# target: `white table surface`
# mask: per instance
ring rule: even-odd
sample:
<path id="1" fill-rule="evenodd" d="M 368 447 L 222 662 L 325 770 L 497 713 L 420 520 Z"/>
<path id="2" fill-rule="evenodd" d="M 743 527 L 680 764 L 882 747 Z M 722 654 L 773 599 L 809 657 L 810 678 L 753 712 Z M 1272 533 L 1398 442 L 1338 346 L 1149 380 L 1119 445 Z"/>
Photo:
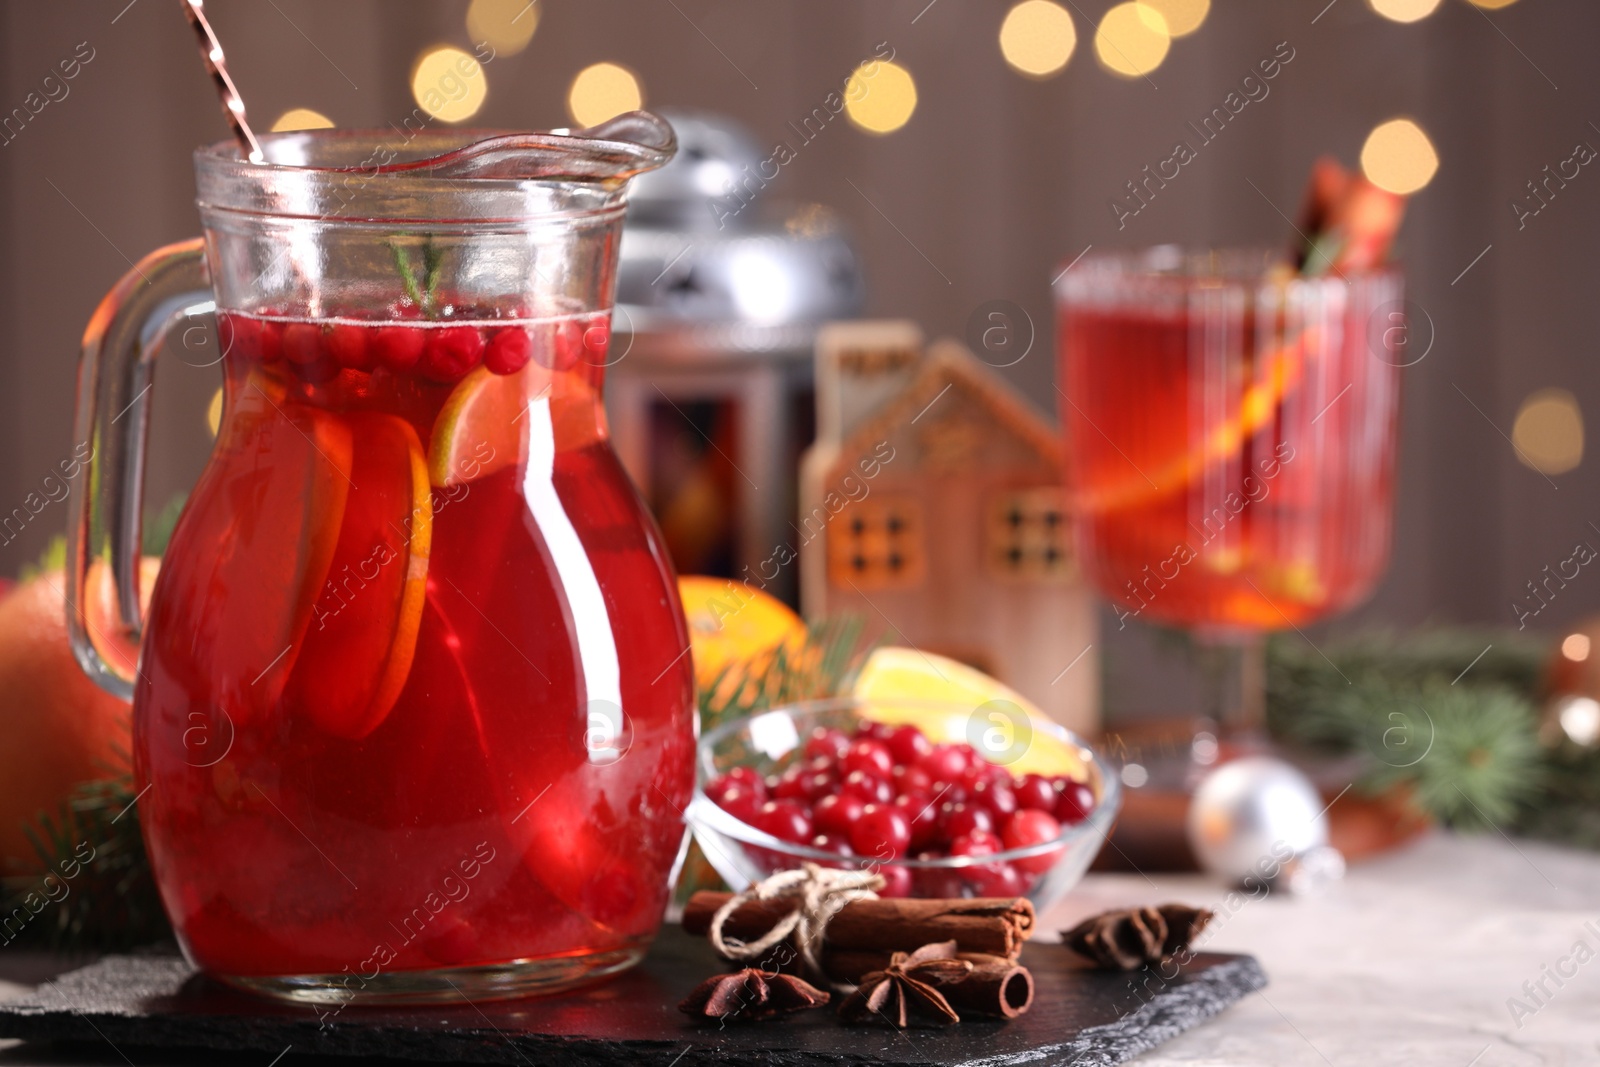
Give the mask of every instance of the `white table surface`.
<path id="1" fill-rule="evenodd" d="M 1254 953 L 1271 978 L 1268 988 L 1134 1062 L 1143 1067 L 1346 1067 L 1437 1065 L 1451 1067 L 1600 1064 L 1600 855 L 1489 835 L 1466 838 L 1437 832 L 1393 855 L 1354 867 L 1344 881 L 1315 899 L 1237 897 L 1231 911 L 1223 887 L 1200 876 L 1090 875 L 1070 897 L 1041 919 L 1045 935 L 1102 909 L 1177 900 L 1219 909 L 1203 948 Z M 1550 994 L 1541 1006 L 1527 997 L 1522 984 L 1542 980 Z M 30 1064 L 28 1051 L 0 1049 L 0 1065 Z M 53 1067 L 75 1063 L 124 1063 L 109 1047 L 104 1060 L 47 1059 Z M 1584 939 L 1595 957 L 1579 965 L 1573 948 Z M 1507 1004 L 1514 996 L 1533 1010 L 1517 1020 Z M 1574 976 L 1557 980 L 1543 969 L 1559 967 Z M 0 982 L 0 1000 L 22 990 Z"/>

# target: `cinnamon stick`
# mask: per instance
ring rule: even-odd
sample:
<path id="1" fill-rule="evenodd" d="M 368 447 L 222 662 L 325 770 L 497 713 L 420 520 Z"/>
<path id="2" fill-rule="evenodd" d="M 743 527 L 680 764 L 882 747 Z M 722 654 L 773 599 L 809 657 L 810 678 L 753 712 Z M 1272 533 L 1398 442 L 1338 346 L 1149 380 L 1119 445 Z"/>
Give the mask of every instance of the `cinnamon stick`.
<path id="1" fill-rule="evenodd" d="M 974 963 L 973 969 L 964 979 L 940 988 L 948 1003 L 964 1017 L 974 1013 L 1007 1019 L 1018 1017 L 1030 1008 L 1034 994 L 1034 984 L 1030 971 L 1012 958 L 963 953 L 958 958 Z"/>
<path id="2" fill-rule="evenodd" d="M 932 942 L 955 941 L 959 951 L 1014 958 L 1033 931 L 1035 916 L 1032 904 L 1024 898 L 976 898 L 972 899 L 892 899 L 858 900 L 844 906 L 825 928 L 824 949 L 910 952 Z M 732 913 L 722 928 L 724 936 L 750 942 L 762 936 L 796 907 L 794 900 L 748 901 Z M 682 923 L 685 932 L 700 936 L 707 935 L 713 914 L 730 899 L 731 894 L 700 890 L 685 905 Z"/>

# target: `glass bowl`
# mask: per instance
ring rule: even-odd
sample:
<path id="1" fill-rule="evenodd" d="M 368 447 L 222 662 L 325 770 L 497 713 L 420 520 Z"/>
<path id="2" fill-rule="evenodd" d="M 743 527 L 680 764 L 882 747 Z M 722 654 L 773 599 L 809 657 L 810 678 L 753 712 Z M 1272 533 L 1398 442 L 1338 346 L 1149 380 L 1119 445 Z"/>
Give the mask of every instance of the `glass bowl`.
<path id="1" fill-rule="evenodd" d="M 831 868 L 879 870 L 890 881 L 883 894 L 922 897 L 1026 896 L 1042 913 L 1079 881 L 1108 835 L 1120 805 L 1120 781 L 1111 765 L 1070 730 L 1025 713 L 1013 703 L 998 701 L 975 708 L 970 704 L 842 698 L 788 705 L 723 724 L 707 732 L 698 743 L 696 789 L 686 816 L 703 854 L 717 872 L 737 892 L 779 870 L 797 868 L 807 860 Z M 850 735 L 864 721 L 916 724 L 932 742 L 966 742 L 992 762 L 1020 774 L 1068 775 L 1085 780 L 1097 799 L 1091 812 L 1051 840 L 985 855 L 933 858 L 849 856 L 780 839 L 720 808 L 705 792 L 708 783 L 735 767 L 748 767 L 766 778 L 804 760 L 802 748 L 814 729 L 829 726 Z"/>

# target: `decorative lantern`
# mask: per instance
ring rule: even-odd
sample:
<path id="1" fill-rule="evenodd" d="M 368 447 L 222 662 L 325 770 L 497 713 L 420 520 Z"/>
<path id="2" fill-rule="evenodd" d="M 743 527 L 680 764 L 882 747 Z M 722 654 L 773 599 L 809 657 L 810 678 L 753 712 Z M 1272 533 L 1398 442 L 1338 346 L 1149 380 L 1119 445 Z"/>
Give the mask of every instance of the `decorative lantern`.
<path id="1" fill-rule="evenodd" d="M 835 214 L 820 205 L 783 202 L 776 195 L 785 179 L 777 157 L 764 154 L 750 135 L 727 118 L 699 113 L 665 112 L 679 135 L 679 152 L 673 164 L 636 180 L 621 247 L 607 402 L 616 449 L 655 513 L 680 573 L 751 575 L 794 535 L 799 457 L 813 436 L 812 351 L 818 324 L 857 313 L 864 293 L 857 255 Z M 772 592 L 793 602 L 798 580 L 789 566 L 764 584 Z"/>

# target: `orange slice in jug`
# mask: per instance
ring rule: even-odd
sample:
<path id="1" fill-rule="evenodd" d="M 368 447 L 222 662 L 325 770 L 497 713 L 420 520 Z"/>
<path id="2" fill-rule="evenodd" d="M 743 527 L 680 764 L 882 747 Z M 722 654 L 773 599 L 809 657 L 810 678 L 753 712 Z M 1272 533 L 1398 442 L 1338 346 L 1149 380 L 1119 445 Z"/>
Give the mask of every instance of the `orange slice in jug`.
<path id="1" fill-rule="evenodd" d="M 324 583 L 318 593 L 285 693 L 286 703 L 328 733 L 352 741 L 367 736 L 383 722 L 394 705 L 410 673 L 425 596 L 433 514 L 430 483 L 420 440 L 408 422 L 395 416 L 365 411 L 344 416 L 355 441 L 347 502 Z"/>
<path id="2" fill-rule="evenodd" d="M 547 402 L 556 450 L 574 450 L 604 438 L 608 433 L 603 409 L 594 386 L 580 373 L 571 371 L 544 371 L 539 367 L 506 377 L 481 366 L 464 378 L 447 399 L 435 423 L 428 450 L 428 474 L 433 486 L 447 487 L 480 479 L 525 460 L 530 434 L 540 432 L 530 424 L 530 406 Z"/>
<path id="3" fill-rule="evenodd" d="M 276 705 L 311 616 L 313 603 L 330 565 L 349 493 L 353 440 L 348 426 L 327 412 L 282 401 L 251 380 L 230 403 L 210 466 L 194 493 L 167 554 L 156 615 L 178 609 L 190 616 L 183 624 L 194 630 L 194 657 L 230 716 L 246 722 Z"/>

